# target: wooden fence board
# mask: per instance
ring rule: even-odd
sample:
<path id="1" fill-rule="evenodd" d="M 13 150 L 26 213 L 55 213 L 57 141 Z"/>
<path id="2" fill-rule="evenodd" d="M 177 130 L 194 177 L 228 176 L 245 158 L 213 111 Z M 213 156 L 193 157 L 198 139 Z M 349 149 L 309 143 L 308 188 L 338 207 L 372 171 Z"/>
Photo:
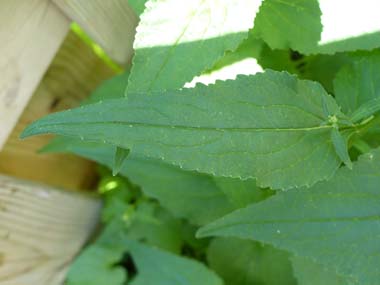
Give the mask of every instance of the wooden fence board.
<path id="1" fill-rule="evenodd" d="M 96 227 L 101 206 L 99 200 L 78 193 L 63 191 L 45 186 L 22 181 L 9 177 L 0 175 L 0 285 L 57 285 L 62 284 L 68 266 L 83 244 Z"/>
<path id="2" fill-rule="evenodd" d="M 69 28 L 69 21 L 54 4 L 47 0 L 0 0 L 0 68 L 1 72 L 0 83 L 0 150 L 30 98 L 63 40 Z"/>
<path id="3" fill-rule="evenodd" d="M 75 0 L 53 0 L 66 14 L 69 17 L 79 24 L 92 38 L 96 42 L 100 45 L 113 60 L 123 65 L 128 64 L 133 52 L 133 43 L 136 27 L 138 22 L 138 18 L 126 0 Z"/>
<path id="4" fill-rule="evenodd" d="M 71 155 L 41 155 L 36 152 L 49 142 L 51 136 L 39 136 L 20 141 L 19 136 L 23 129 L 33 121 L 49 113 L 76 106 L 86 97 L 104 80 L 113 75 L 114 71 L 93 53 L 92 49 L 72 32 L 70 32 L 28 105 L 0 154 L 0 173 L 42 182 L 54 186 L 73 190 L 89 188 L 94 180 L 93 164 L 87 161 Z"/>

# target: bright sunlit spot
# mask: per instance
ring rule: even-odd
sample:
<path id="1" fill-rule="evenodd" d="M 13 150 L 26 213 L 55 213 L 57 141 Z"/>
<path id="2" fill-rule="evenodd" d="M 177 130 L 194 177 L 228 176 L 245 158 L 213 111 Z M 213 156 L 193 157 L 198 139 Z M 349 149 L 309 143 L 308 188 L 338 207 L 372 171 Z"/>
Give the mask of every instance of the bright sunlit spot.
<path id="1" fill-rule="evenodd" d="M 379 14 L 380 2 L 377 0 L 320 0 L 320 7 L 322 11 L 322 16 L 323 32 L 322 32 L 320 44 L 323 44 L 338 40 L 359 36 L 365 33 L 370 33 L 380 31 L 380 19 Z"/>
<path id="2" fill-rule="evenodd" d="M 236 0 L 210 0 L 208 1 L 198 0 L 196 1 L 182 1 L 148 2 L 148 7 L 141 20 L 143 23 L 149 19 L 149 29 L 144 29 L 140 27 L 148 27 L 148 25 L 140 25 L 134 44 L 136 49 L 160 46 L 166 46 L 170 45 L 214 38 L 234 33 L 245 32 L 253 26 L 253 17 L 261 4 L 261 0 L 244 1 Z M 168 15 L 158 18 L 154 18 L 149 16 L 150 11 L 155 14 Z M 229 4 L 230 9 L 224 9 L 220 2 L 234 2 Z M 208 23 L 206 30 L 205 23 Z M 176 25 L 171 25 L 174 21 Z"/>
<path id="3" fill-rule="evenodd" d="M 194 77 L 194 79 L 190 82 L 185 84 L 185 88 L 193 88 L 198 83 L 202 83 L 206 85 L 213 84 L 218 80 L 222 80 L 235 79 L 239 74 L 244 75 L 252 75 L 263 71 L 262 67 L 258 64 L 256 59 L 252 58 L 247 58 L 242 60 L 214 71 L 210 73 L 199 76 Z"/>

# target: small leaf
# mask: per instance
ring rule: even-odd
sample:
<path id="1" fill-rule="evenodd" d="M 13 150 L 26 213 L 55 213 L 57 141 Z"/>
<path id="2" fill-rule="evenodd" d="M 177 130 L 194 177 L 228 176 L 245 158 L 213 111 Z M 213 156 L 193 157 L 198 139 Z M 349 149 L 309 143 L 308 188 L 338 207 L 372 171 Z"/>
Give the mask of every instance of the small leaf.
<path id="1" fill-rule="evenodd" d="M 200 262 L 185 257 L 181 257 L 168 252 L 163 251 L 159 249 L 147 246 L 137 242 L 128 241 L 127 244 L 133 259 L 137 267 L 138 274 L 131 284 L 132 285 L 204 285 L 223 285 L 222 280 L 213 272 Z"/>
<path id="2" fill-rule="evenodd" d="M 85 249 L 81 253 L 71 266 L 67 278 L 67 285 L 81 285 L 85 284 L 98 285 L 110 284 L 115 285 L 121 285 L 125 284 L 127 273 L 121 266 L 115 265 L 121 260 L 126 249 L 126 246 L 122 246 L 120 242 L 124 239 L 125 225 L 119 219 L 115 219 L 114 221 L 107 225 L 96 242 Z"/>
<path id="3" fill-rule="evenodd" d="M 338 129 L 339 128 L 333 128 L 331 131 L 331 139 L 333 143 L 336 152 L 339 157 L 344 164 L 350 169 L 352 169 L 352 163 L 350 157 L 348 153 L 348 149 L 346 140 L 342 135 Z"/>
<path id="4" fill-rule="evenodd" d="M 118 147 L 116 147 L 115 155 L 114 156 L 113 171 L 113 175 L 115 176 L 119 173 L 121 168 L 122 168 L 123 164 L 130 152 L 130 151 L 131 150 Z"/>
<path id="5" fill-rule="evenodd" d="M 318 183 L 309 189 L 301 189 L 279 193 L 261 202 L 236 211 L 198 230 L 198 237 L 211 236 L 223 236 L 257 240 L 291 252 L 298 256 L 310 259 L 336 272 L 343 277 L 355 280 L 355 284 L 366 285 L 376 284 L 380 278 L 380 272 L 378 266 L 380 262 L 380 245 L 379 241 L 380 231 L 380 197 L 379 193 L 380 177 L 380 148 L 361 156 L 358 161 L 354 163 L 352 171 L 345 167 L 341 168 L 330 181 Z"/>

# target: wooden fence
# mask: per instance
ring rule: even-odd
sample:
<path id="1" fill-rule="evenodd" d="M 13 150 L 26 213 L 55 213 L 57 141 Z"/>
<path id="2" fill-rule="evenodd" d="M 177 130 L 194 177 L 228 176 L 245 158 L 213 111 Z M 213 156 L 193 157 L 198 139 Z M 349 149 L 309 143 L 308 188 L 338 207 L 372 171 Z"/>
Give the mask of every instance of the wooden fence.
<path id="1" fill-rule="evenodd" d="M 101 203 L 96 197 L 82 192 L 94 187 L 95 177 L 93 164 L 87 161 L 71 155 L 39 155 L 35 152 L 49 141 L 50 136 L 36 137 L 21 142 L 18 138 L 20 132 L 31 122 L 49 113 L 72 107 L 76 105 L 104 80 L 115 74 L 111 68 L 94 54 L 92 48 L 87 45 L 70 30 L 71 21 L 77 22 L 94 41 L 99 44 L 112 59 L 122 66 L 129 65 L 133 52 L 132 45 L 136 26 L 138 19 L 125 0 L 0 0 L 0 192 L 0 285 L 55 285 L 62 284 L 69 264 L 89 237 L 97 225 Z"/>

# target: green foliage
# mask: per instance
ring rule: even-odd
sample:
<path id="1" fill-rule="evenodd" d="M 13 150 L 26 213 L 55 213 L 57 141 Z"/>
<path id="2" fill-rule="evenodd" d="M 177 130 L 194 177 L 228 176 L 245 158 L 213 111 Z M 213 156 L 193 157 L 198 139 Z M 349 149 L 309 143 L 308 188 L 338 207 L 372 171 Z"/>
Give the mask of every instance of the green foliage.
<path id="1" fill-rule="evenodd" d="M 307 51 L 316 47 L 320 39 L 320 35 L 322 30 L 321 18 L 321 12 L 317 0 L 265 0 L 261 6 L 255 21 L 254 31 L 257 36 L 261 38 L 273 49 L 283 49 L 290 48 L 299 51 Z"/>
<path id="2" fill-rule="evenodd" d="M 84 250 L 71 267 L 67 280 L 68 285 L 106 284 L 113 285 L 168 284 L 195 285 L 376 285 L 380 279 L 379 207 L 380 163 L 380 52 L 379 31 L 321 45 L 321 11 L 316 0 L 273 0 L 253 1 L 207 0 L 185 1 L 163 0 L 129 0 L 141 20 L 137 30 L 132 68 L 103 83 L 80 108 L 51 115 L 32 124 L 23 132 L 23 137 L 47 133 L 62 135 L 44 148 L 44 152 L 70 152 L 102 164 L 98 189 L 104 201 L 102 217 L 104 228 L 99 237 Z M 248 76 L 242 68 L 227 77 L 234 80 L 218 81 L 214 85 L 186 84 L 199 75 L 206 76 L 247 61 L 256 69 L 261 66 L 266 71 Z"/>
<path id="3" fill-rule="evenodd" d="M 379 187 L 380 183 L 380 148 L 360 157 L 351 170 L 345 167 L 341 168 L 331 180 L 326 182 L 321 182 L 308 189 L 300 189 L 278 194 L 264 201 L 234 212 L 202 228 L 199 232 L 199 236 L 207 236 L 214 235 L 247 238 L 261 241 L 282 249 L 291 251 L 298 256 L 306 257 L 335 270 L 341 275 L 348 278 L 354 278 L 360 284 L 376 284 L 380 277 L 380 272 L 378 268 L 380 257 L 377 253 L 380 249 L 378 238 L 380 233 L 378 213 L 380 209 Z"/>

